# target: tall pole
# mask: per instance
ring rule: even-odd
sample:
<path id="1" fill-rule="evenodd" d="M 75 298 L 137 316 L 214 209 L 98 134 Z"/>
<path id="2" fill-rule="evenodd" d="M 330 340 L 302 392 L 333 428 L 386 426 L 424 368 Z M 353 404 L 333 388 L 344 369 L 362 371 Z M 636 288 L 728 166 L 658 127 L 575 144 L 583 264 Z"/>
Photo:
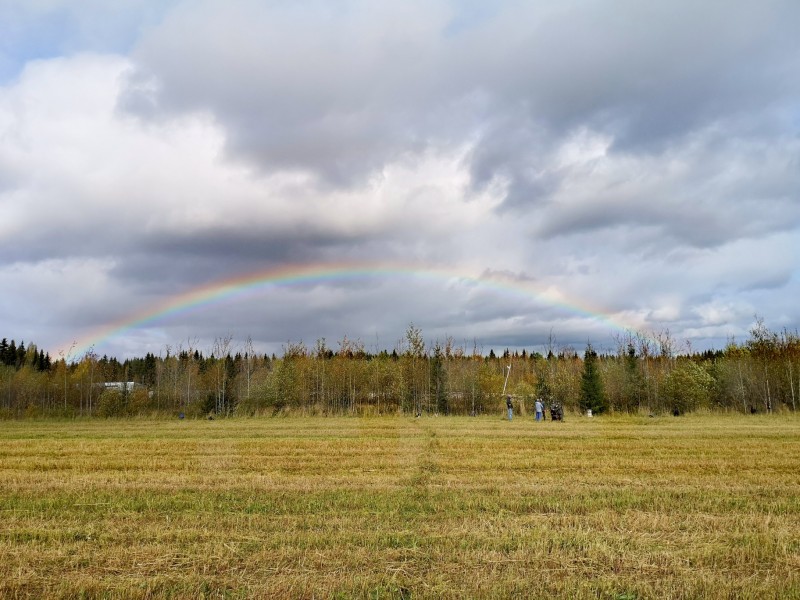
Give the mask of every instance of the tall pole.
<path id="1" fill-rule="evenodd" d="M 510 375 L 511 365 L 507 365 L 506 369 L 507 369 L 506 375 L 503 388 L 503 395 L 505 395 L 506 388 L 509 376 Z"/>

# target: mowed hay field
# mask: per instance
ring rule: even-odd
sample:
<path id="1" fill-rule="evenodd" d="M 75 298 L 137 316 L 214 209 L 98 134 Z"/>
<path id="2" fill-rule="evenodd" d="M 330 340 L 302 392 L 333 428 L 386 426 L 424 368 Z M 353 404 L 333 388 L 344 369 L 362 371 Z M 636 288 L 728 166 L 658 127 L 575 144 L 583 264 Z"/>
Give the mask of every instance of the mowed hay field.
<path id="1" fill-rule="evenodd" d="M 800 419 L 790 415 L 585 418 L 569 415 L 564 423 L 534 423 L 530 417 L 507 422 L 497 417 L 277 418 L 204 421 L 124 420 L 0 422 L 0 597 L 219 598 L 272 597 L 337 598 L 520 597 L 617 598 L 800 598 Z"/>

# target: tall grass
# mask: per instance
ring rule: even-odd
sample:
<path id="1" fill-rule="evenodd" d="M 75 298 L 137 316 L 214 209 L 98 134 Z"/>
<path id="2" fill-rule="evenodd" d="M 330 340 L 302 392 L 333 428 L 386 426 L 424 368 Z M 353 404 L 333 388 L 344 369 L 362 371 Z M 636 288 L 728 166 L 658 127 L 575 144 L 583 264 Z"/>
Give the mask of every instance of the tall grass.
<path id="1" fill-rule="evenodd" d="M 492 418 L 314 418 L 184 421 L 3 422 L 0 426 L 0 597 L 227 598 L 253 597 L 390 598 L 429 597 L 711 598 L 800 596 L 800 418 L 717 416 L 575 419 L 560 423 Z"/>

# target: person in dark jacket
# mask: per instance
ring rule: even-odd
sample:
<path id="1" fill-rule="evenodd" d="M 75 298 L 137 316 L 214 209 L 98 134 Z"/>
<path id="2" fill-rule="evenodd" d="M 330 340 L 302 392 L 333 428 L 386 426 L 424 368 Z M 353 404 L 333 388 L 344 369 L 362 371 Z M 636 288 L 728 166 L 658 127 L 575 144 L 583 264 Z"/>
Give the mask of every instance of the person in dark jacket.
<path id="1" fill-rule="evenodd" d="M 506 398 L 507 412 L 508 416 L 508 420 L 511 421 L 513 418 L 513 406 L 512 397 L 509 395 L 507 395 Z"/>

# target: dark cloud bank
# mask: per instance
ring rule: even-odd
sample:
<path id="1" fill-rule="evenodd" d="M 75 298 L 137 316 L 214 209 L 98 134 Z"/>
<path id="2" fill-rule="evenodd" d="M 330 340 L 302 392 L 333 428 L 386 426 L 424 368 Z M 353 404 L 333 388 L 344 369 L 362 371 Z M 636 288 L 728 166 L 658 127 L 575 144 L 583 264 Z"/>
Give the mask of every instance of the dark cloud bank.
<path id="1" fill-rule="evenodd" d="M 0 215 L 5 217 L 2 282 L 21 291 L 5 301 L 5 315 L 24 304 L 82 324 L 120 309 L 120 314 L 220 278 L 282 265 L 361 260 L 427 264 L 479 273 L 487 269 L 519 273 L 586 305 L 606 307 L 616 322 L 649 328 L 666 327 L 700 345 L 721 345 L 729 335 L 744 335 L 757 312 L 775 327 L 799 327 L 800 313 L 790 299 L 798 290 L 798 230 L 800 223 L 800 53 L 796 32 L 800 9 L 796 2 L 575 2 L 497 3 L 482 11 L 459 2 L 363 3 L 197 2 L 179 3 L 156 12 L 131 13 L 125 49 L 75 40 L 62 57 L 32 62 L 0 89 L 0 130 L 10 142 L 0 152 Z M 253 297 L 152 325 L 151 346 L 188 331 L 205 340 L 236 331 L 272 349 L 289 339 L 347 335 L 394 344 L 410 320 L 432 333 L 496 346 L 537 347 L 555 329 L 571 345 L 599 335 L 600 323 L 539 304 L 496 297 L 483 307 L 463 295 L 448 295 L 435 285 L 409 294 L 376 279 L 357 291 L 321 285 Z M 58 337 L 28 317 L 8 324 L 53 345 Z M 59 334 L 79 336 L 81 329 L 67 326 Z"/>

